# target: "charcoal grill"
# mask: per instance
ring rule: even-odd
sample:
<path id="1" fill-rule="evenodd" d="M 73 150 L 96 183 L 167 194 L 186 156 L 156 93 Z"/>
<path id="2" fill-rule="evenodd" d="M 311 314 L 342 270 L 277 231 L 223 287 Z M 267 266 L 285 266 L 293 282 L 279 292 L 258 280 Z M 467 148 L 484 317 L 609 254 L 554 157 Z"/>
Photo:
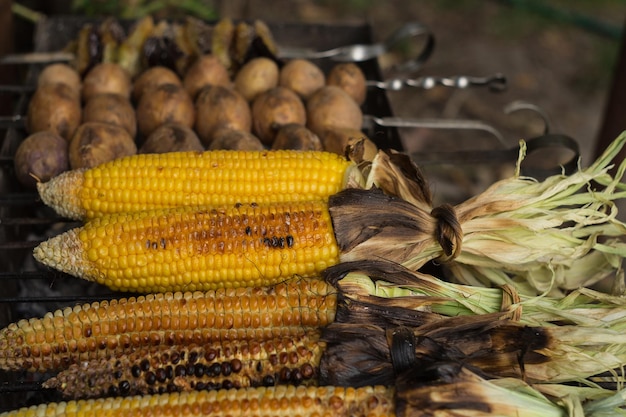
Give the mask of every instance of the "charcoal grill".
<path id="1" fill-rule="evenodd" d="M 7 129 L 0 145 L 0 289 L 0 328 L 21 319 L 42 316 L 45 312 L 78 304 L 121 296 L 99 285 L 90 283 L 44 268 L 32 259 L 32 250 L 37 243 L 49 236 L 77 225 L 59 217 L 41 203 L 34 191 L 25 189 L 17 182 L 13 170 L 13 156 L 18 145 L 26 136 L 25 129 L 17 124 Z M 368 24 L 347 24 L 337 25 L 315 24 L 268 23 L 278 44 L 322 50 L 356 43 L 368 44 L 373 42 L 372 30 Z M 46 402 L 62 400 L 58 393 L 41 389 L 41 382 L 51 375 L 12 372 L 0 372 L 0 411 Z M 94 20 L 72 16 L 60 16 L 46 19 L 37 25 L 34 34 L 35 52 L 59 51 L 77 34 L 81 26 Z M 384 91 L 372 88 L 363 107 L 364 112 L 382 117 L 391 116 L 391 108 Z M 397 129 L 374 125 L 371 131 L 366 132 L 377 144 L 397 149 L 402 148 Z M 32 88 L 14 87 L 11 94 L 15 94 L 14 118 L 19 119 L 25 115 Z M 359 63 L 368 80 L 382 80 L 377 60 L 373 59 Z M 27 72 L 25 87 L 34 85 L 41 66 L 32 64 Z M 331 66 L 330 60 L 321 60 L 317 63 L 325 70 Z"/>

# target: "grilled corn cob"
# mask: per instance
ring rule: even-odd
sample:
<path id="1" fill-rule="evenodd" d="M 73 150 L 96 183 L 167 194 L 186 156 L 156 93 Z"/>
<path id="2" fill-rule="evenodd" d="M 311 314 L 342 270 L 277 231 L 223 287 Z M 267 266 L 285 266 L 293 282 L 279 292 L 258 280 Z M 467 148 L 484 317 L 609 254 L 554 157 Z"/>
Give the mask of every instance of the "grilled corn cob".
<path id="1" fill-rule="evenodd" d="M 108 213 L 136 211 L 185 205 L 206 205 L 248 203 L 252 202 L 261 203 L 324 199 L 342 189 L 352 181 L 360 182 L 360 173 L 354 164 L 336 154 L 324 152 L 282 151 L 217 151 L 135 155 L 109 162 L 94 168 L 68 171 L 47 182 L 38 184 L 38 190 L 43 202 L 57 211 L 60 215 L 74 219 L 92 218 Z"/>
<path id="2" fill-rule="evenodd" d="M 320 341 L 320 331 L 316 329 L 301 335 L 280 337 L 264 341 L 250 340 L 240 340 L 219 342 L 202 345 L 164 347 L 156 349 L 142 349 L 117 358 L 93 360 L 74 365 L 45 382 L 44 387 L 58 389 L 64 396 L 75 399 L 106 396 L 150 394 L 193 390 L 271 386 L 280 384 L 307 385 L 317 385 L 320 360 L 325 344 Z"/>
<path id="3" fill-rule="evenodd" d="M 58 417 L 79 415 L 85 417 L 124 416 L 128 417 L 137 416 L 210 416 L 214 417 L 225 416 L 291 417 L 296 416 L 331 416 L 338 417 L 347 416 L 395 417 L 394 406 L 394 390 L 380 386 L 358 388 L 289 386 L 249 388 L 212 391 L 194 391 L 181 393 L 124 397 L 115 397 L 44 404 L 0 414 L 0 417 L 15 417 L 38 416 Z"/>
<path id="4" fill-rule="evenodd" d="M 338 262 L 339 255 L 327 206 L 323 201 L 309 202 L 292 202 L 268 205 L 240 204 L 218 208 L 185 207 L 107 216 L 94 219 L 83 226 L 54 237 L 40 244 L 34 251 L 35 258 L 44 264 L 78 277 L 103 284 L 115 290 L 142 292 L 186 291 L 207 290 L 223 287 L 257 287 L 273 285 L 295 275 L 311 276 Z"/>
<path id="5" fill-rule="evenodd" d="M 196 343 L 201 344 L 221 340 L 247 339 L 261 340 L 274 337 L 301 334 L 308 329 L 327 325 L 335 319 L 336 295 L 330 287 L 320 279 L 302 280 L 279 284 L 272 288 L 227 289 L 204 293 L 176 293 L 158 294 L 85 304 L 48 313 L 42 318 L 23 319 L 0 330 L 0 369 L 41 371 L 63 369 L 74 363 L 97 358 L 118 357 L 143 347 Z"/>

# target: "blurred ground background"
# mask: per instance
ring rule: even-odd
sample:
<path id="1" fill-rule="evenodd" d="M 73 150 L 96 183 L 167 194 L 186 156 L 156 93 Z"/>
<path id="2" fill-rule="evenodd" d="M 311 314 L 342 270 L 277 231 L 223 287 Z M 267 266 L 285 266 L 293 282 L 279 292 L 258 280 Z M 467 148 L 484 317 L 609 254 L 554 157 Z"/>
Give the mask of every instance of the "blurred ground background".
<path id="1" fill-rule="evenodd" d="M 433 54 L 420 71 L 409 76 L 433 75 L 438 76 L 462 75 L 487 76 L 500 72 L 508 78 L 508 89 L 497 94 L 484 88 L 462 89 L 435 88 L 429 91 L 409 89 L 388 93 L 395 115 L 405 117 L 463 119 L 476 119 L 492 125 L 502 133 L 508 146 L 515 146 L 519 139 L 534 137 L 542 132 L 544 122 L 531 111 L 506 115 L 503 110 L 508 103 L 520 100 L 539 106 L 549 118 L 551 131 L 572 136 L 581 144 L 584 165 L 591 161 L 604 119 L 605 111 L 615 73 L 626 9 L 626 0 L 483 0 L 348 0 L 342 1 L 320 0 L 186 0 L 182 1 L 104 0 L 45 1 L 23 0 L 21 4 L 44 14 L 73 13 L 97 15 L 112 14 L 122 17 L 137 17 L 149 12 L 168 17 L 183 12 L 190 12 L 205 18 L 262 19 L 267 21 L 308 22 L 369 22 L 376 40 L 382 40 L 401 25 L 413 21 L 421 22 L 433 32 L 436 42 Z M 511 164 L 506 165 L 429 167 L 440 198 L 463 198 L 476 193 L 495 180 L 511 172 Z M 427 129 L 408 129 L 401 132 L 406 150 L 486 149 L 499 145 L 489 134 L 464 131 L 435 131 Z M 420 46 L 406 44 L 400 53 L 381 60 L 384 77 L 394 76 L 387 69 L 392 64 L 412 56 Z M 15 17 L 16 31 L 30 24 L 24 18 Z M 19 48 L 28 49 L 27 39 L 21 39 Z"/>

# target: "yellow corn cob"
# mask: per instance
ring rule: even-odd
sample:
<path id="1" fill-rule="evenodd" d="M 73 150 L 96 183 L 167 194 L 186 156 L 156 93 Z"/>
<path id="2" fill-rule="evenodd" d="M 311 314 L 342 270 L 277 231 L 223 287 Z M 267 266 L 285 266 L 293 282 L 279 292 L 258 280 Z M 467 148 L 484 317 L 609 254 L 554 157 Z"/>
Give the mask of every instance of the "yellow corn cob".
<path id="1" fill-rule="evenodd" d="M 99 358 L 117 357 L 145 347 L 169 346 L 195 343 L 200 344 L 223 340 L 247 339 L 262 340 L 280 336 L 299 335 L 311 329 L 329 324 L 335 318 L 336 296 L 333 289 L 321 279 L 300 279 L 276 285 L 272 288 L 225 289 L 208 292 L 154 294 L 86 304 L 48 313 L 42 318 L 23 319 L 0 330 L 0 369 L 41 371 L 63 369 L 74 363 Z"/>
<path id="2" fill-rule="evenodd" d="M 264 341 L 250 340 L 223 341 L 201 345 L 163 347 L 156 349 L 145 348 L 117 358 L 92 360 L 75 364 L 44 383 L 44 388 L 54 388 L 62 392 L 65 397 L 75 399 L 122 395 L 138 395 L 195 390 L 284 385 L 317 385 L 320 360 L 326 344 L 320 340 L 320 330 L 316 329 L 301 335 L 280 337 Z"/>
<path id="3" fill-rule="evenodd" d="M 215 205 L 256 202 L 261 203 L 324 199 L 344 188 L 347 182 L 361 177 L 355 165 L 339 155 L 327 152 L 282 150 L 278 151 L 228 151 L 184 152 L 160 154 L 140 154 L 115 160 L 87 170 L 68 171 L 47 182 L 37 184 L 42 201 L 57 211 L 60 215 L 74 219 L 91 218 L 115 212 L 128 212 L 185 205 Z"/>
<path id="4" fill-rule="evenodd" d="M 304 417 L 341 417 L 358 416 L 381 417 L 395 417 L 394 390 L 382 386 L 356 388 L 332 387 L 287 386 L 250 388 L 210 391 L 194 391 L 181 393 L 139 396 L 102 398 L 93 400 L 83 400 L 44 404 L 21 409 L 0 414 L 0 417 L 33 417 L 37 416 L 56 417 L 69 416 L 100 417 L 181 416 L 199 416 L 222 417 L 230 416 L 285 417 L 299 416 Z"/>
<path id="5" fill-rule="evenodd" d="M 39 262 L 78 277 L 103 284 L 115 290 L 141 292 L 187 291 L 208 290 L 223 287 L 251 287 L 270 286 L 295 275 L 312 276 L 337 263 L 339 254 L 326 201 L 280 203 L 264 205 L 248 204 L 210 208 L 187 207 L 111 215 L 94 219 L 83 226 L 54 237 L 34 248 L 34 256 Z"/>

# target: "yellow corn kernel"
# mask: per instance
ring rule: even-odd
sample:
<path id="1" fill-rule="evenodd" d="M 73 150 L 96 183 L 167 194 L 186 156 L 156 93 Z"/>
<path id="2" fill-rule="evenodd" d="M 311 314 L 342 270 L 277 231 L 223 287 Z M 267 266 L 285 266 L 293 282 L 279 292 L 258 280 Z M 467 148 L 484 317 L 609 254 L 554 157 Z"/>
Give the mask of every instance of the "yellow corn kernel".
<path id="1" fill-rule="evenodd" d="M 94 219 L 83 226 L 49 239 L 35 248 L 34 255 L 39 262 L 69 274 L 105 285 L 114 290 L 139 292 L 202 291 L 223 287 L 256 287 L 273 285 L 295 275 L 307 277 L 315 275 L 339 261 L 339 252 L 326 202 L 319 201 L 260 204 L 239 204 L 217 208 L 180 207 L 172 209 L 117 214 Z"/>
<path id="2" fill-rule="evenodd" d="M 315 329 L 303 334 L 290 336 L 283 336 L 266 340 L 242 340 L 220 341 L 199 345 L 167 346 L 140 349 L 123 356 L 105 359 L 96 359 L 72 365 L 44 383 L 44 387 L 60 390 L 65 398 L 77 399 L 121 395 L 139 395 L 196 390 L 284 385 L 318 385 L 320 360 L 326 344 L 320 340 L 321 330 Z"/>
<path id="3" fill-rule="evenodd" d="M 58 417 L 79 415 L 85 417 L 117 417 L 122 415 L 128 417 L 137 417 L 149 415 L 160 416 L 194 416 L 224 417 L 228 416 L 287 417 L 297 416 L 306 417 L 320 416 L 337 417 L 363 416 L 376 417 L 395 417 L 394 389 L 378 386 L 369 386 L 358 388 L 328 386 L 324 387 L 286 386 L 233 389 L 227 390 L 192 391 L 180 393 L 122 397 L 101 398 L 90 400 L 78 400 L 38 405 L 2 413 L 0 417 L 15 417 L 38 416 Z"/>
<path id="4" fill-rule="evenodd" d="M 47 313 L 44 317 L 20 320 L 0 330 L 0 369 L 40 371 L 65 369 L 72 364 L 99 358 L 118 357 L 143 348 L 189 344 L 199 344 L 232 340 L 265 340 L 277 337 L 299 335 L 332 322 L 335 316 L 336 296 L 333 288 L 319 278 L 290 280 L 270 288 L 221 289 L 217 291 L 155 294 L 90 303 Z"/>
<path id="5" fill-rule="evenodd" d="M 256 202 L 261 203 L 324 199 L 344 188 L 349 181 L 363 182 L 357 167 L 341 156 L 329 152 L 281 150 L 277 151 L 228 151 L 180 152 L 161 154 L 140 154 L 115 160 L 87 170 L 68 171 L 47 182 L 38 184 L 38 190 L 43 202 L 57 211 L 60 215 L 74 219 L 94 218 L 105 214 L 189 205 L 215 205 Z"/>

